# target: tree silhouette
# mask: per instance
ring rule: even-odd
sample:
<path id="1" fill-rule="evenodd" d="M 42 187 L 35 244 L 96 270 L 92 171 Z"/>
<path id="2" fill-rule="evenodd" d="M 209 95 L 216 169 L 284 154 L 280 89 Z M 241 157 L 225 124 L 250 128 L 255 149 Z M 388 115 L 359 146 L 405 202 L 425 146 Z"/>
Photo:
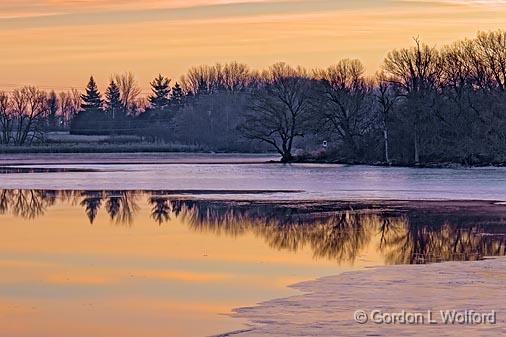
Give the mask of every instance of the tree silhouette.
<path id="1" fill-rule="evenodd" d="M 81 110 L 76 117 L 72 120 L 70 133 L 93 134 L 107 132 L 108 127 L 106 123 L 106 116 L 103 110 L 103 100 L 93 77 L 91 76 L 84 95 L 81 95 Z"/>
<path id="2" fill-rule="evenodd" d="M 296 139 L 303 136 L 309 129 L 309 124 L 313 117 L 311 113 L 312 109 L 310 102 L 311 92 L 311 81 L 303 69 L 295 69 L 283 63 L 279 63 L 270 67 L 264 75 L 264 85 L 252 92 L 252 98 L 244 116 L 244 120 L 240 127 L 245 137 L 263 142 L 272 146 L 282 157 L 282 162 L 289 162 L 293 160 L 292 148 Z"/>
<path id="3" fill-rule="evenodd" d="M 170 220 L 170 211 L 171 213 L 170 201 L 165 197 L 150 197 L 149 202 L 152 207 L 151 212 L 151 216 L 159 225 Z"/>
<path id="4" fill-rule="evenodd" d="M 55 92 L 56 91 L 51 91 L 48 96 L 47 99 L 46 103 L 47 115 L 48 126 L 52 129 L 56 128 L 57 124 L 57 114 L 59 107 L 59 101 L 58 97 Z"/>
<path id="5" fill-rule="evenodd" d="M 415 47 L 391 51 L 387 56 L 384 62 L 384 70 L 389 82 L 393 83 L 398 87 L 399 93 L 406 99 L 406 119 L 410 120 L 413 140 L 414 163 L 419 165 L 425 138 L 433 132 L 430 128 L 431 120 L 438 117 L 434 114 L 434 108 L 437 95 L 437 86 L 441 78 L 443 69 L 442 62 L 439 51 L 426 45 L 415 39 Z"/>
<path id="6" fill-rule="evenodd" d="M 81 96 L 82 100 L 81 109 L 86 112 L 97 112 L 102 110 L 103 101 L 102 99 L 96 83 L 92 75 L 86 89 L 86 94 Z"/>
<path id="7" fill-rule="evenodd" d="M 115 119 L 123 115 L 123 107 L 121 101 L 121 96 L 119 88 L 113 79 L 111 81 L 106 92 L 106 102 L 105 100 L 106 107 L 106 111 L 110 119 L 114 120 Z"/>
<path id="8" fill-rule="evenodd" d="M 170 85 L 170 80 L 160 74 L 150 83 L 152 92 L 148 99 L 151 105 L 151 109 L 164 110 L 169 106 L 169 95 L 171 90 Z"/>
<path id="9" fill-rule="evenodd" d="M 363 146 L 359 143 L 363 138 L 364 132 L 370 128 L 374 121 L 374 115 L 371 110 L 374 106 L 372 100 L 372 84 L 364 78 L 365 68 L 359 60 L 352 60 L 344 59 L 322 71 L 318 73 L 320 79 L 318 89 L 317 110 L 317 115 L 324 129 L 328 129 L 341 140 L 348 155 L 357 157 L 361 157 Z"/>
<path id="10" fill-rule="evenodd" d="M 107 200 L 106 203 L 106 208 L 107 212 L 112 220 L 113 220 L 118 224 L 123 224 L 132 225 L 134 217 L 139 208 L 136 201 L 136 193 L 127 191 L 111 191 L 111 192 L 105 192 Z"/>
<path id="11" fill-rule="evenodd" d="M 85 207 L 86 215 L 92 225 L 98 213 L 98 211 L 102 205 L 102 199 L 103 197 L 101 192 L 95 191 L 86 191 L 81 193 L 81 195 L 83 198 L 80 204 L 81 206 Z"/>
<path id="12" fill-rule="evenodd" d="M 173 106 L 178 109 L 183 105 L 184 99 L 184 93 L 182 88 L 178 82 L 172 87 L 172 92 L 170 100 L 170 104 Z"/>

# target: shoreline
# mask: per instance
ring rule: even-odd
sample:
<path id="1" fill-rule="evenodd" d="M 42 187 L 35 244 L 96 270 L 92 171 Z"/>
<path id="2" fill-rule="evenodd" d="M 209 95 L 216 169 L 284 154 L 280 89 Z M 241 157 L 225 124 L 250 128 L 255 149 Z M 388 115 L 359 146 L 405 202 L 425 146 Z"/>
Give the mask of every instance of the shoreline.
<path id="1" fill-rule="evenodd" d="M 506 162 L 494 162 L 496 163 L 488 162 L 478 162 L 474 164 L 465 164 L 461 162 L 438 162 L 412 163 L 399 163 L 379 161 L 366 162 L 355 160 L 350 160 L 350 161 L 335 159 L 336 160 L 328 159 L 318 159 L 306 158 L 308 159 L 295 158 L 291 163 L 298 164 L 296 163 L 307 164 L 319 164 L 360 166 L 362 165 L 367 166 L 393 168 L 451 168 L 455 169 L 462 168 L 499 167 L 506 167 Z"/>
<path id="2" fill-rule="evenodd" d="M 289 287 L 302 291 L 300 295 L 266 301 L 254 306 L 234 309 L 231 317 L 249 321 L 248 329 L 220 334 L 212 337 L 234 336 L 245 337 L 318 336 L 391 336 L 395 335 L 454 336 L 481 336 L 504 335 L 506 331 L 506 304 L 503 300 L 506 293 L 503 286 L 506 279 L 506 257 L 495 257 L 473 262 L 447 262 L 423 265 L 397 265 L 373 267 L 295 284 Z M 481 313 L 497 312 L 497 324 L 459 324 L 449 325 L 439 320 L 436 324 L 394 324 L 378 324 L 369 321 L 365 324 L 360 324 L 354 321 L 354 312 L 360 310 L 369 313 L 377 309 L 385 313 L 395 313 L 402 312 L 419 313 L 434 312 L 436 321 L 441 310 L 455 310 L 459 311 L 472 310 Z"/>
<path id="3" fill-rule="evenodd" d="M 18 166 L 22 165 L 49 165 L 54 163 L 41 161 L 48 158 L 77 156 L 90 158 L 103 156 L 112 157 L 153 157 L 152 160 L 139 161 L 139 160 L 119 162 L 96 159 L 85 164 L 109 165 L 120 164 L 142 164 L 146 165 L 165 164 L 171 164 L 164 157 L 187 156 L 207 156 L 210 161 L 196 162 L 192 161 L 186 162 L 174 162 L 178 164 L 300 164 L 355 166 L 365 166 L 387 168 L 423 168 L 446 169 L 493 168 L 506 167 L 506 162 L 492 163 L 488 162 L 472 164 L 465 164 L 457 162 L 430 162 L 417 164 L 409 163 L 396 163 L 349 161 L 319 159 L 300 159 L 296 158 L 292 161 L 286 163 L 276 159 L 280 156 L 274 153 L 242 152 L 209 151 L 198 149 L 189 151 L 177 149 L 171 146 L 158 148 L 149 147 L 131 150 L 123 146 L 119 147 L 106 147 L 101 149 L 92 148 L 88 150 L 64 148 L 62 152 L 56 148 L 34 148 L 32 152 L 28 147 L 16 152 L 13 147 L 6 151 L 0 147 L 0 165 Z M 221 161 L 213 159 L 221 157 L 245 157 L 264 157 L 264 160 L 238 162 L 234 161 Z M 17 162 L 6 162 L 6 158 L 25 157 L 39 157 L 40 162 L 34 162 L 30 160 L 21 159 Z M 64 162 L 66 164 L 83 164 L 82 160 Z M 62 164 L 58 162 L 53 164 Z"/>
<path id="4" fill-rule="evenodd" d="M 264 164 L 270 162 L 275 156 L 269 153 L 223 153 L 201 152 L 137 152 L 125 153 L 121 152 L 107 153 L 94 152 L 96 153 L 36 153 L 32 154 L 24 153 L 0 153 L 0 166 L 8 167 L 13 166 L 33 166 L 38 165 L 42 166 L 55 165 L 129 165 L 190 164 L 208 165 L 229 164 L 237 165 L 242 164 Z"/>
<path id="5" fill-rule="evenodd" d="M 238 199 L 232 198 L 237 195 L 261 195 L 277 193 L 290 194 L 296 194 L 304 191 L 298 190 L 238 190 L 234 189 L 226 190 L 186 189 L 121 189 L 47 188 L 42 189 L 30 188 L 4 188 L 0 186 L 0 190 L 7 191 L 24 190 L 28 191 L 63 192 L 102 192 L 107 193 L 126 192 L 138 195 L 150 193 L 164 197 L 172 197 L 176 200 L 188 200 L 242 207 L 268 206 L 285 207 L 319 213 L 350 211 L 393 212 L 432 211 L 434 212 L 464 210 L 473 214 L 487 211 L 487 215 L 495 214 L 490 208 L 496 209 L 501 215 L 506 209 L 506 200 L 468 199 L 383 199 L 379 198 L 319 199 Z M 224 197 L 218 198 L 198 198 L 210 195 L 231 196 L 228 198 Z"/>

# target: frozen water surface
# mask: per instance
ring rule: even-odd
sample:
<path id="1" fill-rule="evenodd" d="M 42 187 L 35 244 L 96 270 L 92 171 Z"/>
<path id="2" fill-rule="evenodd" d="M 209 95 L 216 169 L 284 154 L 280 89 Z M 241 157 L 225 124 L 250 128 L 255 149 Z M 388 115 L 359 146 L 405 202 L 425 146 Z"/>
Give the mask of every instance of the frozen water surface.
<path id="1" fill-rule="evenodd" d="M 318 164 L 284 164 L 268 162 L 277 158 L 267 155 L 206 155 L 186 154 L 105 155 L 66 155 L 34 156 L 30 155 L 5 157 L 0 160 L 3 167 L 33 169 L 35 173 L 10 173 L 0 175 L 0 187 L 6 189 L 30 188 L 35 189 L 142 190 L 164 190 L 197 194 L 205 190 L 205 198 L 230 198 L 226 191 L 244 191 L 244 194 L 234 194 L 234 199 L 295 199 L 299 200 L 322 199 L 332 200 L 353 199 L 392 199 L 415 200 L 427 199 L 474 200 L 487 200 L 506 201 L 506 168 L 471 168 L 449 169 L 419 168 L 396 168 Z M 55 172 L 36 172 L 40 169 L 54 169 Z M 272 193 L 250 193 L 259 191 L 277 191 Z"/>

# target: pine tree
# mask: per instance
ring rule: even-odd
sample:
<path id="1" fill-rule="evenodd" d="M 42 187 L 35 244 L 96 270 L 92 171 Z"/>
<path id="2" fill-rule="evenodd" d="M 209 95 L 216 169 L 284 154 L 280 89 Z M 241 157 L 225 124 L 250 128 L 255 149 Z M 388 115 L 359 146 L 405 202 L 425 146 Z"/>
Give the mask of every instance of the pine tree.
<path id="1" fill-rule="evenodd" d="M 106 92 L 106 111 L 110 118 L 114 120 L 120 116 L 123 112 L 123 106 L 122 106 L 120 90 L 118 86 L 114 80 L 112 80 Z"/>
<path id="2" fill-rule="evenodd" d="M 184 94 L 182 89 L 180 85 L 176 82 L 175 86 L 172 89 L 172 93 L 170 101 L 171 105 L 178 107 L 182 106 L 183 102 Z"/>
<path id="3" fill-rule="evenodd" d="M 152 95 L 148 99 L 151 104 L 151 108 L 154 109 L 162 110 L 166 109 L 169 104 L 169 95 L 171 90 L 169 84 L 170 86 L 170 80 L 160 74 L 157 78 L 156 78 L 150 83 L 152 88 Z"/>
<path id="4" fill-rule="evenodd" d="M 103 102 L 99 90 L 92 75 L 86 89 L 86 94 L 81 96 L 83 102 L 81 105 L 81 109 L 86 112 L 97 112 L 102 110 L 102 106 Z"/>

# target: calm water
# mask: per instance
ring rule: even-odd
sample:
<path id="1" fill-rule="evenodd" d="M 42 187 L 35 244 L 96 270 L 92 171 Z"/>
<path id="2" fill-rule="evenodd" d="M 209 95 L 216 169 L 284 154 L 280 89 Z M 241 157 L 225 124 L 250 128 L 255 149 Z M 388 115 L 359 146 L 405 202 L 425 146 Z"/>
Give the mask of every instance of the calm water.
<path id="1" fill-rule="evenodd" d="M 0 328 L 0 336 L 17 337 L 205 336 L 243 328 L 242 323 L 227 316 L 233 308 L 252 305 L 261 301 L 296 294 L 286 286 L 297 282 L 376 265 L 438 262 L 450 260 L 470 260 L 505 254 L 505 232 L 506 206 L 487 202 L 471 202 L 462 200 L 506 201 L 506 168 L 452 169 L 418 169 L 331 165 L 294 165 L 268 164 L 269 156 L 195 155 L 83 155 L 8 156 L 0 158 Z M 437 199 L 457 202 L 422 202 Z M 387 200 L 417 200 L 413 203 Z"/>
<path id="2" fill-rule="evenodd" d="M 202 198 L 230 198 L 230 190 L 243 193 L 234 193 L 233 199 L 296 200 L 390 199 L 405 200 L 438 199 L 465 200 L 491 200 L 506 201 L 506 168 L 438 169 L 390 168 L 378 167 L 311 164 L 297 164 L 287 165 L 265 162 L 276 157 L 252 155 L 198 155 L 194 154 L 126 155 L 79 155 L 13 156 L 0 159 L 0 188 L 42 189 L 131 190 L 170 190 L 176 193 L 192 194 Z M 253 191 L 273 191 L 277 193 L 259 194 Z"/>
<path id="3" fill-rule="evenodd" d="M 252 305 L 260 301 L 294 294 L 285 286 L 301 281 L 374 265 L 480 259 L 485 256 L 504 255 L 506 239 L 506 212 L 504 206 L 481 202 L 437 203 L 374 202 L 370 203 L 320 202 L 215 201 L 177 198 L 165 191 L 0 190 L 0 222 L 2 233 L 0 241 L 0 331 L 2 336 L 16 337 L 103 336 L 204 336 L 239 329 L 242 323 L 225 316 L 232 308 Z"/>

